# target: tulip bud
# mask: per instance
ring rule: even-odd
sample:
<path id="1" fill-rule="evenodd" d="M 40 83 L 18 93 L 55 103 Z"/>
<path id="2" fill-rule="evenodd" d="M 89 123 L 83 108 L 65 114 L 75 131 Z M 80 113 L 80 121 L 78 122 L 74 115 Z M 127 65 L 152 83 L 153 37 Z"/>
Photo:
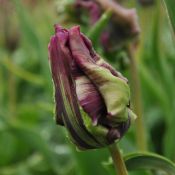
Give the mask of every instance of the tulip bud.
<path id="1" fill-rule="evenodd" d="M 140 32 L 140 27 L 138 23 L 138 17 L 135 9 L 129 9 L 122 6 L 119 1 L 109 0 L 76 0 L 75 6 L 76 8 L 77 6 L 76 11 L 88 12 L 88 17 L 84 18 L 83 13 L 78 13 L 78 19 L 79 17 L 86 20 L 81 24 L 85 24 L 90 23 L 90 25 L 95 24 L 99 19 L 103 12 L 108 10 L 109 8 L 112 12 L 112 17 L 108 24 L 104 29 L 100 37 L 100 42 L 104 49 L 105 53 L 112 53 L 112 55 L 115 51 L 125 47 L 126 43 L 128 43 L 128 40 L 137 40 Z M 87 19 L 89 19 L 88 21 L 87 23 Z"/>
<path id="2" fill-rule="evenodd" d="M 64 125 L 67 129 L 72 142 L 76 144 L 78 148 L 83 150 L 88 149 L 101 148 L 113 143 L 121 138 L 128 129 L 132 118 L 136 118 L 130 109 L 130 90 L 126 79 L 120 73 L 116 71 L 98 55 L 93 49 L 90 40 L 80 32 L 79 27 L 74 27 L 68 30 L 64 29 L 57 25 L 55 27 L 55 34 L 51 39 L 49 45 L 49 57 L 55 90 L 56 114 L 56 118 L 57 124 Z"/>

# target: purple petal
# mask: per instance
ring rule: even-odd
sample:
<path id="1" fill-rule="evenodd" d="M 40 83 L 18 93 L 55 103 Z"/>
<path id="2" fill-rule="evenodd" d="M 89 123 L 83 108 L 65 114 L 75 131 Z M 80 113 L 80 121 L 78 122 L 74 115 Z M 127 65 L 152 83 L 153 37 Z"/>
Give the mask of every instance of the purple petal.
<path id="1" fill-rule="evenodd" d="M 119 72 L 115 71 L 113 67 L 104 61 L 94 52 L 90 42 L 81 34 L 78 27 L 73 27 L 73 28 L 69 30 L 69 35 L 70 39 L 69 42 L 72 55 L 75 61 L 78 66 L 84 73 L 89 79 L 91 83 L 95 86 L 98 91 L 100 90 L 100 87 L 103 87 L 107 85 L 109 76 L 115 78 L 122 79 L 123 85 L 127 82 L 127 79 L 122 76 Z M 124 132 L 128 129 L 129 124 L 127 119 L 124 119 L 125 121 L 119 123 L 115 121 L 115 123 L 111 122 L 113 120 L 109 119 L 108 119 L 106 111 L 105 111 L 105 115 L 106 116 L 98 118 L 100 119 L 98 123 L 109 128 L 109 137 L 108 141 L 114 140 L 122 137 Z M 108 75 L 108 77 L 101 77 L 101 75 L 103 75 L 98 73 L 99 69 L 102 72 L 106 72 Z M 120 98 L 124 101 L 128 102 L 127 101 L 127 99 L 122 99 L 123 97 Z M 113 118 L 118 120 L 117 115 Z M 109 70 L 105 71 L 105 69 Z M 85 84 L 84 82 L 81 84 Z M 101 109 L 99 108 L 97 107 L 97 109 Z"/>
<path id="2" fill-rule="evenodd" d="M 67 128 L 75 144 L 81 148 L 88 149 L 96 147 L 100 147 L 100 145 L 96 139 L 89 133 L 85 127 L 79 110 L 79 106 L 76 94 L 75 83 L 72 77 L 71 68 L 70 66 L 72 62 L 71 54 L 68 48 L 67 47 L 68 36 L 68 32 L 67 30 L 63 30 L 58 26 L 56 26 L 56 32 L 55 36 L 52 37 L 49 45 L 50 61 L 52 73 L 52 75 L 55 87 L 56 112 L 58 125 L 59 124 L 64 124 Z"/>
<path id="3" fill-rule="evenodd" d="M 97 55 L 93 49 L 91 41 L 86 37 L 82 34 L 80 32 L 79 26 L 78 28 L 77 26 L 70 29 L 69 33 L 70 39 L 70 45 L 71 51 L 75 60 L 77 61 L 77 64 L 83 66 L 81 67 L 82 69 L 84 65 L 89 65 L 89 63 L 91 63 L 97 66 L 103 67 L 107 69 L 111 72 L 111 74 L 124 80 L 127 82 L 127 79 L 124 77 L 118 72 L 110 65 L 102 59 L 101 59 L 99 55 Z"/>
<path id="4" fill-rule="evenodd" d="M 101 96 L 97 89 L 96 88 L 90 80 L 84 75 L 77 77 L 76 82 L 76 90 L 79 102 L 80 102 L 80 104 L 84 110 L 92 119 L 94 125 L 97 125 L 98 119 L 101 117 L 105 117 L 106 113 L 106 109 L 105 106 L 104 101 Z"/>

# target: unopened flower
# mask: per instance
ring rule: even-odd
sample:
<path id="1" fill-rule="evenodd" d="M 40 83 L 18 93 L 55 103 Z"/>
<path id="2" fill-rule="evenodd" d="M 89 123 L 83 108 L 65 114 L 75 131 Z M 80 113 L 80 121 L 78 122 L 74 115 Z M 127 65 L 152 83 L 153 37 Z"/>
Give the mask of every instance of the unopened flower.
<path id="1" fill-rule="evenodd" d="M 82 10 L 82 13 L 79 13 L 78 16 L 83 19 L 90 19 L 87 23 L 91 25 L 96 23 L 99 19 L 103 12 L 109 10 L 109 8 L 112 12 L 112 18 L 102 33 L 100 39 L 101 43 L 104 48 L 105 51 L 110 53 L 114 51 L 122 48 L 130 39 L 137 38 L 140 32 L 140 28 L 138 22 L 136 11 L 135 9 L 128 9 L 120 5 L 120 3 L 113 0 L 76 0 L 76 12 Z M 84 18 L 84 12 L 88 12 L 86 14 L 88 13 L 88 17 Z"/>
<path id="2" fill-rule="evenodd" d="M 74 27 L 68 30 L 64 29 L 57 25 L 55 27 L 55 34 L 51 39 L 49 45 L 49 57 L 55 90 L 56 116 L 57 124 L 64 125 L 67 129 L 72 142 L 76 144 L 78 148 L 85 150 L 86 149 L 91 149 L 104 147 L 115 142 L 115 141 L 120 139 L 128 129 L 130 125 L 131 119 L 135 117 L 135 116 L 130 109 L 130 90 L 126 79 L 120 73 L 116 71 L 107 63 L 93 50 L 92 45 L 89 39 L 81 33 L 79 27 Z"/>

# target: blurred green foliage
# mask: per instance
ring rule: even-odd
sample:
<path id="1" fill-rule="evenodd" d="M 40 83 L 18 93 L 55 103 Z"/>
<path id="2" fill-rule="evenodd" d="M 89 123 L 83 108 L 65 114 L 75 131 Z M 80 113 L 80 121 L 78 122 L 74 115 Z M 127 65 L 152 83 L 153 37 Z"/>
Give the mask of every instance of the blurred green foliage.
<path id="1" fill-rule="evenodd" d="M 55 125 L 54 117 L 54 106 L 52 84 L 48 61 L 47 45 L 53 32 L 53 23 L 60 23 L 66 27 L 71 25 L 75 22 L 67 19 L 65 8 L 62 8 L 70 1 L 56 0 L 43 0 L 39 1 L 25 0 L 11 0 L 13 1 L 0 0 L 0 104 L 0 175 L 86 175 L 97 174 L 104 175 L 109 173 L 101 162 L 107 161 L 109 156 L 108 151 L 105 149 L 82 152 L 78 152 L 75 148 L 69 141 L 63 128 Z M 175 45 L 173 41 L 170 28 L 165 11 L 159 3 L 150 7 L 144 8 L 134 4 L 138 8 L 138 12 L 142 31 L 140 41 L 141 41 L 137 55 L 137 61 L 141 83 L 142 93 L 142 99 L 144 110 L 144 123 L 146 127 L 149 150 L 163 155 L 175 161 L 175 142 L 174 138 L 175 132 L 175 89 Z M 120 143 L 122 149 L 124 154 L 137 150 L 136 146 L 134 125 Z M 124 70 L 120 65 L 120 54 L 111 56 L 109 60 L 113 66 L 117 68 L 130 79 L 130 72 L 127 66 Z M 97 49 L 103 54 L 100 44 L 97 42 Z M 85 33 L 89 32 L 88 28 L 82 27 Z"/>

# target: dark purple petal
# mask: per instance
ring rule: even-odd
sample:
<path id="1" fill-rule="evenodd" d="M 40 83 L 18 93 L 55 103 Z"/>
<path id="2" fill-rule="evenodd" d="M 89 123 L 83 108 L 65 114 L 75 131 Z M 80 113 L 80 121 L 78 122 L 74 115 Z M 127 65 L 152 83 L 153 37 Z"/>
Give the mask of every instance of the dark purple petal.
<path id="1" fill-rule="evenodd" d="M 79 58 L 78 60 L 83 62 L 84 66 L 85 64 L 90 62 L 97 65 L 98 66 L 103 67 L 109 70 L 113 75 L 122 79 L 126 81 L 127 83 L 127 79 L 120 74 L 122 73 L 117 72 L 113 67 L 102 59 L 101 59 L 99 55 L 97 55 L 93 49 L 91 41 L 86 37 L 82 34 L 81 35 L 80 30 L 78 26 L 71 28 L 69 33 L 70 35 L 70 45 L 72 54 L 76 57 L 74 58 Z"/>
<path id="2" fill-rule="evenodd" d="M 130 124 L 130 119 L 128 116 L 128 106 L 130 95 L 129 88 L 127 84 L 127 80 L 118 72 L 114 70 L 112 66 L 105 62 L 93 49 L 91 41 L 87 37 L 80 33 L 79 27 L 74 27 L 69 30 L 63 29 L 59 26 L 55 26 L 55 34 L 51 39 L 49 46 L 50 60 L 52 75 L 55 87 L 56 112 L 57 118 L 57 123 L 64 125 L 67 129 L 72 140 L 79 148 L 84 149 L 100 148 L 112 143 L 117 139 L 120 139 L 127 130 Z"/>
<path id="3" fill-rule="evenodd" d="M 87 76 L 85 76 L 84 72 L 79 69 L 74 62 L 73 67 L 73 73 L 76 74 L 74 77 L 76 80 L 76 90 L 78 98 L 80 104 L 84 110 L 92 119 L 94 124 L 97 124 L 98 119 L 106 114 L 104 101 L 101 96 L 97 89 Z M 93 50 L 92 49 L 92 45 L 89 39 L 88 40 L 85 36 L 81 35 L 82 40 L 82 43 L 78 43 L 80 44 L 75 43 L 74 47 L 79 47 L 80 50 L 83 49 L 83 53 L 82 57 L 84 55 L 88 56 L 89 54 L 94 57 L 92 60 L 96 61 L 97 58 Z M 79 27 L 75 27 L 75 29 L 79 31 Z M 70 42 L 74 41 L 72 40 L 72 38 Z"/>
<path id="4" fill-rule="evenodd" d="M 100 93 L 104 102 L 105 102 L 105 109 L 106 107 L 108 113 L 110 112 L 112 117 L 109 117 L 112 123 L 116 123 L 116 121 L 122 119 L 120 120 L 126 121 L 127 117 L 126 112 L 122 114 L 125 110 L 128 102 L 128 97 L 121 95 L 124 92 L 126 94 L 128 90 L 124 90 L 129 88 L 125 86 L 126 79 L 124 78 L 117 72 L 107 63 L 101 59 L 98 55 L 93 52 L 93 54 L 91 54 L 93 50 L 92 47 L 89 50 L 90 44 L 90 42 L 88 42 L 88 48 L 86 42 L 83 42 L 87 39 L 84 37 L 82 37 L 82 33 L 81 35 L 78 27 L 73 27 L 75 28 L 70 29 L 69 33 L 70 41 L 70 47 L 72 55 L 80 69 L 81 69 L 90 80 Z M 120 81 L 118 80 L 119 77 L 122 81 L 124 80 L 122 87 L 119 87 L 117 81 Z M 115 92 L 115 95 L 114 100 L 109 101 L 112 96 L 113 92 Z M 108 85 L 111 85 L 117 87 L 111 91 L 110 86 Z M 122 93 L 121 92 L 120 88 L 124 88 Z M 120 100 L 122 104 L 118 103 Z M 99 106 L 97 109 L 101 109 Z M 107 113 L 105 113 L 105 114 L 107 118 Z M 109 90 L 112 92 L 107 92 Z M 109 79 L 110 79 L 110 83 L 109 84 Z M 105 72 L 105 76 L 104 74 L 103 72 Z M 115 86 L 114 84 L 113 82 L 115 82 Z M 118 91 L 119 89 L 119 93 L 117 93 Z M 91 111 L 93 110 L 92 108 Z"/>
<path id="5" fill-rule="evenodd" d="M 84 125 L 79 109 L 79 106 L 76 94 L 75 85 L 75 83 L 72 77 L 71 71 L 71 67 L 70 67 L 72 60 L 71 55 L 67 47 L 68 35 L 68 31 L 66 30 L 62 30 L 60 27 L 56 26 L 56 35 L 52 37 L 49 45 L 50 59 L 53 81 L 54 81 L 55 89 L 56 108 L 57 122 L 59 122 L 59 124 L 64 124 L 67 128 L 71 137 L 75 143 L 80 148 L 84 149 L 88 149 L 98 147 L 102 146 L 101 145 L 87 130 Z"/>
<path id="6" fill-rule="evenodd" d="M 96 88 L 90 80 L 84 75 L 77 77 L 76 82 L 76 91 L 78 98 L 79 102 L 83 109 L 92 119 L 94 125 L 97 125 L 98 119 L 101 117 L 105 117 L 106 115 L 106 108 L 103 100 L 100 94 Z"/>

